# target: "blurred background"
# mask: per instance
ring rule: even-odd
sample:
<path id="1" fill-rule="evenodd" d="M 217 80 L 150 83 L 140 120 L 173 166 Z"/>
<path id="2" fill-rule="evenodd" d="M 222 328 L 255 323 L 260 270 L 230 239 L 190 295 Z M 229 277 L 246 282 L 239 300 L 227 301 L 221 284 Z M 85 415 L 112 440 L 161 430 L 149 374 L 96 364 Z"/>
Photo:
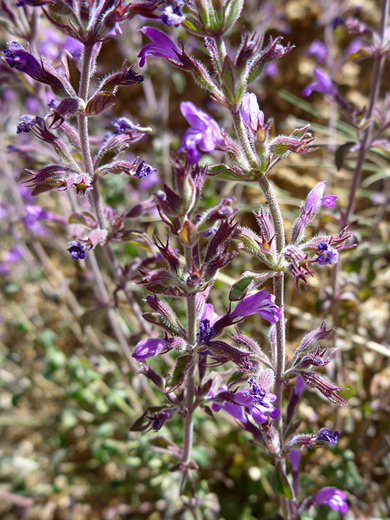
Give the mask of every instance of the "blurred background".
<path id="1" fill-rule="evenodd" d="M 181 444 L 183 419 L 178 415 L 158 432 L 129 432 L 129 428 L 146 407 L 164 403 L 165 396 L 129 369 L 107 319 L 107 314 L 87 265 L 74 261 L 66 251 L 73 227 L 67 224 L 72 209 L 65 193 L 53 192 L 33 196 L 23 184 L 25 168 L 35 170 L 52 162 L 51 151 L 30 134 L 15 134 L 19 116 L 28 113 L 45 117 L 50 99 L 45 87 L 0 62 L 1 175 L 0 316 L 0 518 L 6 520 L 26 519 L 53 520 L 154 520 L 191 517 L 181 512 L 177 494 L 179 475 L 169 470 L 175 461 L 167 452 L 170 440 Z M 336 409 L 316 391 L 306 390 L 299 408 L 300 432 L 310 433 L 320 425 L 340 431 L 338 445 L 302 452 L 302 497 L 312 495 L 325 485 L 345 490 L 351 506 L 346 519 L 390 518 L 390 295 L 390 198 L 389 134 L 383 134 L 385 144 L 367 155 L 351 227 L 357 247 L 343 255 L 337 288 L 336 344 L 340 353 L 324 373 L 346 391 L 341 392 L 348 405 Z M 319 147 L 314 154 L 289 156 L 272 173 L 289 230 L 299 212 L 301 202 L 318 181 L 327 180 L 327 192 L 338 196 L 336 212 L 322 211 L 310 231 L 339 232 L 342 209 L 346 207 L 357 154 L 343 156 L 342 145 L 357 143 L 357 131 L 335 102 L 315 91 L 309 98 L 302 95 L 303 88 L 313 80 L 313 69 L 319 66 L 329 73 L 345 99 L 360 110 L 367 105 L 374 59 L 354 55 L 357 37 L 334 20 L 353 17 L 370 27 L 378 28 L 380 15 L 379 1 L 247 0 L 240 20 L 228 37 L 231 54 L 238 47 L 243 31 L 264 31 L 265 37 L 281 35 L 296 46 L 288 56 L 267 67 L 261 79 L 251 85 L 267 118 L 274 119 L 273 134 L 279 135 L 310 122 Z M 132 146 L 126 158 L 141 157 L 158 170 L 156 175 L 141 181 L 122 175 L 105 176 L 102 181 L 105 203 L 123 213 L 147 198 L 164 182 L 170 183 L 169 152 L 177 149 L 188 125 L 179 112 L 179 102 L 189 100 L 216 119 L 228 132 L 233 130 L 229 113 L 214 102 L 186 75 L 159 58 L 151 58 L 140 72 L 146 77 L 143 83 L 120 89 L 115 107 L 90 121 L 93 150 L 113 131 L 112 120 L 120 115 L 154 131 Z M 212 418 L 198 410 L 195 419 L 195 443 L 193 457 L 200 467 L 197 479 L 204 518 L 231 520 L 277 519 L 277 505 L 270 483 L 271 464 L 224 411 Z M 289 358 L 303 334 L 327 319 L 332 323 L 334 285 L 331 270 L 325 267 L 309 280 L 310 289 L 297 293 L 293 278 L 287 285 L 288 351 Z M 18 9 L 2 2 L 0 43 L 16 40 L 26 47 L 26 30 L 16 34 L 9 15 L 13 12 L 23 29 L 36 24 L 31 47 L 60 67 L 60 56 L 64 46 L 77 56 L 78 45 L 51 27 L 39 7 Z M 146 24 L 165 29 L 163 24 L 138 18 L 121 25 L 122 31 L 102 46 L 95 78 L 120 68 L 124 60 L 137 64 L 136 56 L 146 41 L 138 29 Z M 203 201 L 205 210 L 224 196 L 236 196 L 242 223 L 257 229 L 252 212 L 265 202 L 256 186 L 208 180 Z M 231 283 L 244 271 L 261 267 L 243 252 L 219 278 L 209 296 L 219 314 L 224 312 Z M 117 318 L 132 347 L 145 336 L 135 311 L 118 293 Z M 149 252 L 132 241 L 112 244 L 119 260 L 130 267 Z M 187 53 L 207 61 L 202 42 L 180 28 L 167 30 L 174 40 L 183 39 Z M 152 215 L 133 223 L 137 231 L 166 236 L 159 218 Z M 266 346 L 267 327 L 257 319 L 247 319 L 244 330 Z M 325 506 L 308 511 L 304 518 L 336 520 L 339 514 Z M 386 61 L 379 103 L 388 112 L 389 65 Z M 168 357 L 151 359 L 151 367 L 165 376 L 171 367 Z M 144 310 L 143 290 L 133 284 L 135 302 Z M 108 269 L 103 276 L 112 296 L 116 288 Z M 218 153 L 202 158 L 210 164 L 218 160 Z M 185 319 L 179 300 L 172 303 L 180 316 Z M 103 254 L 97 249 L 98 259 L 104 263 Z M 36 205 L 46 212 L 37 214 Z M 226 364 L 217 370 L 232 369 Z"/>

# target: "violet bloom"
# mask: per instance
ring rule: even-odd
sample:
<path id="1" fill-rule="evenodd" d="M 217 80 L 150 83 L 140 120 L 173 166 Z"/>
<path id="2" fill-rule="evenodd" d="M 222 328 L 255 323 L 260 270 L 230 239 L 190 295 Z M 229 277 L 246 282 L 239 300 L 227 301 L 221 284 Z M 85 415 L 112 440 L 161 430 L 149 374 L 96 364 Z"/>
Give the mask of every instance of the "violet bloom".
<path id="1" fill-rule="evenodd" d="M 137 361 L 141 362 L 150 357 L 152 357 L 158 354 L 162 351 L 167 347 L 167 341 L 160 339 L 147 338 L 138 343 L 132 355 Z"/>
<path id="2" fill-rule="evenodd" d="M 149 165 L 146 161 L 142 160 L 138 165 L 136 169 L 136 176 L 140 179 L 149 175 L 157 172 L 156 168 L 153 167 Z"/>
<path id="3" fill-rule="evenodd" d="M 253 93 L 248 93 L 248 92 L 244 95 L 241 107 L 240 112 L 245 124 L 249 126 L 253 132 L 257 132 L 259 128 L 263 128 L 264 124 L 264 113 L 260 110 L 257 99 L 256 95 Z"/>
<path id="4" fill-rule="evenodd" d="M 23 257 L 23 248 L 19 245 L 15 245 L 13 248 L 3 255 L 2 261 L 0 263 L 0 274 L 5 275 L 9 273 L 11 269 L 11 265 L 17 263 L 21 261 Z"/>
<path id="5" fill-rule="evenodd" d="M 37 205 L 26 205 L 24 208 L 27 214 L 22 218 L 23 222 L 26 229 L 32 230 L 37 220 L 53 220 L 53 217 L 44 209 Z"/>
<path id="6" fill-rule="evenodd" d="M 329 207 L 334 207 L 338 196 L 330 195 L 323 195 L 324 193 L 326 181 L 321 181 L 310 191 L 307 197 L 305 204 L 305 209 L 306 213 L 310 212 L 314 213 L 323 205 Z"/>
<path id="7" fill-rule="evenodd" d="M 66 250 L 70 252 L 70 253 L 74 261 L 75 260 L 82 260 L 86 258 L 87 254 L 85 250 L 85 248 L 83 244 L 77 241 L 72 241 L 67 244 L 71 247 Z"/>
<path id="8" fill-rule="evenodd" d="M 243 317 L 258 313 L 262 317 L 272 323 L 276 323 L 282 316 L 282 311 L 275 303 L 275 296 L 270 294 L 267 290 L 262 290 L 241 300 L 234 310 L 229 316 L 233 318 L 238 317 Z"/>
<path id="9" fill-rule="evenodd" d="M 213 304 L 206 304 L 204 311 L 200 319 L 199 332 L 197 336 L 198 343 L 205 343 L 211 340 L 214 334 L 213 324 L 221 317 L 214 312 Z"/>
<path id="10" fill-rule="evenodd" d="M 326 45 L 320 40 L 319 39 L 315 39 L 310 45 L 305 53 L 309 56 L 313 56 L 319 63 L 325 63 L 327 59 L 328 53 L 328 49 Z"/>
<path id="11" fill-rule="evenodd" d="M 310 96 L 314 90 L 315 91 L 332 96 L 336 95 L 336 91 L 333 85 L 333 83 L 330 77 L 326 72 L 319 68 L 315 68 L 313 74 L 315 78 L 315 81 L 306 86 L 301 93 L 305 96 Z"/>
<path id="12" fill-rule="evenodd" d="M 220 129 L 216 121 L 207 114 L 198 108 L 191 102 L 182 102 L 180 105 L 180 111 L 190 125 L 190 129 L 186 132 L 177 153 L 186 152 L 190 164 L 196 164 L 201 158 L 201 153 L 199 149 L 204 152 L 214 151 L 217 146 L 221 146 L 223 141 Z"/>
<path id="13" fill-rule="evenodd" d="M 331 429 L 327 428 L 322 428 L 317 435 L 314 440 L 317 441 L 324 442 L 328 442 L 333 445 L 334 444 L 336 444 L 339 436 L 339 432 L 337 431 L 332 431 Z"/>
<path id="14" fill-rule="evenodd" d="M 166 58 L 169 61 L 173 61 L 177 64 L 179 55 L 181 55 L 181 52 L 172 40 L 161 31 L 151 27 L 144 27 L 139 30 L 148 37 L 152 42 L 143 47 L 137 57 L 140 58 L 139 66 L 143 67 L 148 56 L 154 56 Z"/>
<path id="15" fill-rule="evenodd" d="M 20 117 L 17 127 L 17 131 L 16 132 L 17 134 L 24 133 L 28 133 L 33 129 L 35 125 L 39 125 L 41 128 L 43 123 L 43 119 L 40 117 L 27 114 Z"/>
<path id="16" fill-rule="evenodd" d="M 289 454 L 291 464 L 293 472 L 299 472 L 299 468 L 301 455 L 301 450 L 291 450 L 291 452 Z"/>
<path id="17" fill-rule="evenodd" d="M 252 376 L 248 381 L 250 389 L 240 390 L 236 392 L 231 390 L 225 385 L 221 385 L 217 392 L 211 389 L 208 395 L 216 399 L 211 408 L 216 412 L 222 409 L 245 424 L 247 421 L 245 414 L 245 407 L 248 408 L 249 412 L 254 420 L 259 424 L 263 424 L 267 422 L 269 417 L 276 419 L 279 415 L 279 411 L 271 403 L 276 400 L 276 396 L 272 393 L 267 392 L 259 386 Z"/>
<path id="18" fill-rule="evenodd" d="M 166 25 L 171 26 L 178 27 L 184 22 L 185 18 L 181 11 L 181 7 L 185 4 L 183 0 L 174 0 L 174 6 L 168 5 L 163 11 L 160 17 L 161 19 Z"/>
<path id="19" fill-rule="evenodd" d="M 318 245 L 318 251 L 321 252 L 320 256 L 316 259 L 319 265 L 333 265 L 338 263 L 339 258 L 339 254 L 337 250 L 332 247 L 326 242 L 320 242 Z"/>
<path id="20" fill-rule="evenodd" d="M 9 48 L 2 51 L 5 57 L 5 60 L 10 67 L 27 74 L 34 78 L 36 77 L 40 77 L 42 73 L 42 68 L 40 64 L 35 57 L 31 54 L 25 51 L 19 43 L 14 41 L 9 44 Z"/>
<path id="21" fill-rule="evenodd" d="M 348 510 L 348 506 L 346 502 L 346 496 L 344 492 L 334 487 L 324 487 L 315 495 L 314 500 L 314 504 L 325 504 L 335 510 L 345 514 Z"/>

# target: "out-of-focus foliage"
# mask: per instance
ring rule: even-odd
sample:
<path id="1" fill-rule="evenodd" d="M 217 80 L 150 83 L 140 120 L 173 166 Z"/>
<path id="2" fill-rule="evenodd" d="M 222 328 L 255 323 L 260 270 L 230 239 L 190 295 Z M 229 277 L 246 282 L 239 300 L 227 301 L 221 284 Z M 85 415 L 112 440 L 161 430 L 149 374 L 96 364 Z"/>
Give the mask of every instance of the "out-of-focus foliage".
<path id="1" fill-rule="evenodd" d="M 32 109 L 43 117 L 47 110 L 44 87 L 33 85 L 0 66 L 0 105 L 3 138 L 0 153 L 1 172 L 0 185 L 2 208 L 13 208 L 1 221 L 1 262 L 16 243 L 22 245 L 21 258 L 1 275 L 0 372 L 0 517 L 9 520 L 24 518 L 40 520 L 96 520 L 190 518 L 189 513 L 180 514 L 177 474 L 169 472 L 174 461 L 166 451 L 170 441 L 182 438 L 182 418 L 177 416 L 159 432 L 129 432 L 129 428 L 145 407 L 164 403 L 163 395 L 148 386 L 145 378 L 128 367 L 110 330 L 103 302 L 98 300 L 86 269 L 76 264 L 66 252 L 67 237 L 60 221 L 43 223 L 50 233 L 38 235 L 23 229 L 23 192 L 12 186 L 24 168 L 37 169 L 47 164 L 47 158 L 29 136 L 14 136 L 18 117 Z M 345 490 L 351 505 L 347 518 L 390 518 L 390 362 L 390 295 L 389 154 L 380 149 L 371 157 L 364 172 L 353 230 L 360 243 L 344 260 L 341 276 L 337 344 L 340 350 L 335 369 L 338 385 L 349 388 L 343 394 L 349 405 L 333 411 L 319 393 L 307 392 L 298 412 L 302 431 L 311 431 L 316 424 L 328 425 L 342 432 L 337 447 L 314 450 L 304 456 L 302 491 L 309 496 L 325 485 Z M 275 74 L 253 84 L 263 111 L 275 119 L 276 133 L 291 129 L 297 119 L 311 122 L 321 148 L 309 156 L 293 156 L 272 174 L 287 217 L 294 221 L 301 201 L 317 182 L 326 178 L 339 198 L 338 209 L 345 207 L 355 158 L 349 154 L 338 172 L 334 163 L 335 148 L 353 139 L 353 129 L 335 117 L 321 93 L 303 99 L 301 89 L 311 81 L 314 61 L 304 53 L 314 38 L 325 37 L 323 26 L 329 3 L 294 0 L 271 2 L 246 1 L 241 20 L 230 37 L 232 46 L 239 43 L 242 30 L 262 29 L 273 35 L 282 34 L 297 47 L 286 59 L 279 61 Z M 222 412 L 212 417 L 196 414 L 194 459 L 199 466 L 199 496 L 206 499 L 201 509 L 205 519 L 246 520 L 274 518 L 277 506 L 270 483 L 270 467 L 230 417 Z M 231 124 L 227 113 L 216 111 L 216 105 L 186 76 L 156 58 L 143 69 L 144 83 L 119 90 L 114 110 L 91 120 L 91 135 L 102 142 L 114 116 L 127 116 L 154 132 L 131 147 L 132 154 L 148 158 L 163 180 L 169 176 L 169 150 L 177 149 L 187 124 L 178 111 L 179 102 L 189 100 L 209 111 L 223 126 Z M 326 269 L 310 282 L 312 290 L 297 295 L 292 279 L 287 290 L 288 346 L 290 354 L 306 330 L 331 312 L 332 275 Z M 142 45 L 139 18 L 122 25 L 123 32 L 105 44 L 98 62 L 97 77 L 120 68 L 124 59 L 133 64 Z M 263 201 L 256 188 L 209 180 L 203 197 L 204 208 L 213 206 L 223 194 L 243 202 L 242 224 L 253 224 L 252 211 Z M 153 188 L 122 175 L 103 178 L 106 203 L 125 211 L 140 201 L 148 198 Z M 362 106 L 367 103 L 372 63 L 352 60 L 334 75 L 346 98 Z M 129 343 L 134 347 L 141 337 L 135 313 L 119 294 L 118 315 L 124 331 L 130 330 Z M 348 9 L 367 23 L 377 26 L 380 11 L 375 1 L 363 0 L 359 6 L 347 1 Z M 62 193 L 40 194 L 35 201 L 59 216 L 69 202 Z M 227 269 L 215 285 L 221 297 L 213 305 L 222 314 L 231 284 L 238 274 Z M 130 264 L 140 253 L 139 243 L 130 241 L 114 248 L 124 263 Z M 265 332 L 255 319 L 248 319 L 244 331 L 265 343 Z M 336 520 L 340 516 L 325 506 L 304 517 Z M 335 53 L 344 51 L 350 40 L 337 31 L 332 44 Z M 166 375 L 173 363 L 166 357 L 151 360 L 151 365 Z M 159 218 L 149 216 L 138 231 L 159 232 Z M 319 226 L 338 232 L 338 216 L 325 216 Z M 254 269 L 252 257 L 241 252 L 241 272 Z M 38 51 L 51 30 L 42 18 L 42 32 L 37 38 Z M 203 53 L 199 41 L 187 35 L 186 47 Z M 142 308 L 142 292 L 134 285 L 135 298 Z M 108 272 L 105 280 L 113 295 L 115 287 Z M 25 145 L 19 155 L 6 147 Z M 386 74 L 382 91 L 390 87 Z M 9 34 L 3 31 L 2 40 L 9 39 Z M 178 28 L 174 34 L 186 37 Z"/>

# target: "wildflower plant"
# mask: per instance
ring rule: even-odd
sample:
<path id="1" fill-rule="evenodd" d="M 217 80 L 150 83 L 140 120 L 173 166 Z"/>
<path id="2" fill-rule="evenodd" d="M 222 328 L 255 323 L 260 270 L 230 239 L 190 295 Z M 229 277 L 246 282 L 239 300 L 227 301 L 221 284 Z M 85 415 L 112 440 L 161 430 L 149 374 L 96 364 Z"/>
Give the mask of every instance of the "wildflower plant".
<path id="1" fill-rule="evenodd" d="M 32 136 L 46 145 L 48 163 L 37 169 L 28 169 L 25 183 L 35 195 L 55 190 L 71 201 L 72 212 L 68 217 L 68 252 L 75 261 L 85 261 L 92 272 L 113 331 L 132 370 L 140 374 L 165 395 L 163 404 L 147 408 L 130 427 L 131 431 L 160 430 L 176 418 L 182 418 L 183 444 L 171 443 L 168 453 L 177 459 L 172 469 L 181 473 L 180 493 L 190 497 L 183 505 L 198 519 L 202 500 L 197 491 L 197 465 L 192 456 L 195 414 L 230 415 L 273 465 L 272 485 L 284 518 L 299 518 L 303 511 L 323 503 L 344 514 L 348 509 L 346 493 L 333 487 L 324 487 L 311 498 L 299 494 L 299 461 L 305 450 L 336 445 L 340 434 L 320 424 L 308 432 L 298 431 L 294 418 L 305 390 L 316 388 L 332 407 L 346 405 L 342 388 L 321 372 L 333 359 L 336 351 L 326 342 L 334 331 L 326 323 L 305 333 L 290 358 L 286 355 L 285 278 L 293 279 L 297 293 L 308 286 L 321 269 L 337 266 L 341 255 L 354 247 L 347 218 L 340 232 L 331 234 L 323 230 L 313 237 L 308 231 L 323 211 L 331 212 L 338 202 L 336 195 L 328 193 L 326 180 L 319 181 L 301 204 L 300 213 L 289 231 L 272 180 L 274 170 L 290 154 L 308 154 L 316 150 L 309 124 L 275 137 L 272 118 L 254 92 L 265 67 L 293 53 L 294 45 L 274 36 L 265 41 L 260 34 L 244 34 L 240 44 L 234 49 L 226 35 L 234 29 L 244 7 L 243 0 L 150 2 L 41 0 L 23 0 L 18 7 L 39 10 L 56 30 L 77 40 L 83 46 L 79 62 L 65 50 L 60 69 L 18 41 L 11 41 L 3 51 L 4 64 L 31 80 L 45 86 L 54 97 L 44 118 L 36 114 L 22 114 L 15 133 Z M 214 103 L 230 114 L 231 124 L 223 128 L 206 107 L 199 107 L 190 99 L 180 102 L 180 113 L 189 126 L 176 150 L 169 156 L 172 175 L 148 200 L 141 200 L 123 213 L 105 204 L 102 178 L 121 174 L 137 181 L 159 173 L 152 155 L 130 158 L 124 154 L 153 131 L 124 117 L 113 117 L 111 129 L 103 139 L 90 139 L 90 120 L 112 112 L 119 88 L 130 88 L 145 81 L 135 65 L 124 64 L 120 70 L 111 72 L 94 85 L 100 50 L 119 28 L 136 16 L 156 21 L 160 28 L 144 25 L 138 33 L 151 40 L 137 51 L 140 69 L 149 61 L 166 60 L 166 66 L 188 72 Z M 240 201 L 225 197 L 206 208 L 202 197 L 208 181 L 215 179 L 258 187 L 265 200 L 252 215 L 257 224 L 256 230 L 241 224 Z M 122 290 L 141 326 L 138 340 L 129 344 L 120 327 L 112 301 Z M 115 253 L 114 243 L 130 240 L 148 253 L 132 265 L 124 265 Z M 217 301 L 215 283 L 227 265 L 236 275 L 226 301 L 221 302 L 216 313 L 211 302 Z M 315 91 L 337 98 L 336 87 L 324 71 L 315 68 L 315 81 L 303 90 L 306 97 Z M 268 330 L 268 344 L 261 344 L 243 332 L 249 316 L 256 316 Z M 40 221 L 56 218 L 39 206 L 26 205 L 25 227 L 30 229 Z M 165 232 L 148 236 L 135 230 L 136 224 L 153 212 Z M 195 58 L 171 27 L 198 39 L 209 57 Z M 117 289 L 114 295 L 108 294 L 101 272 L 100 249 L 108 261 L 108 267 Z M 164 375 L 155 370 L 153 357 L 172 355 L 172 369 Z M 242 272 L 233 269 L 241 253 L 250 256 L 254 269 Z M 144 290 L 143 314 L 131 289 L 135 285 Z M 326 61 L 326 49 L 318 45 L 309 51 Z M 15 248 L 6 260 L 10 263 L 20 260 Z M 216 367 L 234 367 L 227 376 Z"/>

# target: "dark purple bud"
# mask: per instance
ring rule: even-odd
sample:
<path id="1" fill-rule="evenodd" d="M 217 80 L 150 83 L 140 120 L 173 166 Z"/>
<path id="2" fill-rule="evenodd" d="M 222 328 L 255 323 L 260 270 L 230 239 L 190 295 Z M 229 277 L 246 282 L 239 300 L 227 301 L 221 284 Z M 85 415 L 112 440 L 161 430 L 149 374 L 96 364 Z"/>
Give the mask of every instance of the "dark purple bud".
<path id="1" fill-rule="evenodd" d="M 164 323 L 168 325 L 170 332 L 178 335 L 182 337 L 186 337 L 185 331 L 171 307 L 165 302 L 161 300 L 155 295 L 146 295 L 145 300 L 150 307 L 156 312 L 160 315 Z"/>
<path id="2" fill-rule="evenodd" d="M 331 444 L 336 444 L 339 436 L 339 432 L 337 431 L 332 431 L 331 429 L 327 428 L 322 428 L 314 439 L 315 441 L 320 442 L 328 442 Z"/>
<path id="3" fill-rule="evenodd" d="M 147 338 L 138 343 L 132 355 L 137 361 L 141 362 L 150 357 L 152 357 L 160 353 L 167 348 L 169 344 L 166 340 L 159 339 Z"/>
<path id="4" fill-rule="evenodd" d="M 81 243 L 77 241 L 72 241 L 67 244 L 71 247 L 66 250 L 70 252 L 70 253 L 74 261 L 75 260 L 84 260 L 87 256 L 84 245 Z"/>
<path id="5" fill-rule="evenodd" d="M 282 311 L 275 303 L 275 296 L 270 294 L 267 290 L 262 290 L 241 300 L 234 310 L 230 315 L 231 318 L 239 317 L 243 317 L 258 313 L 262 317 L 272 323 L 276 323 L 282 317 Z"/>

